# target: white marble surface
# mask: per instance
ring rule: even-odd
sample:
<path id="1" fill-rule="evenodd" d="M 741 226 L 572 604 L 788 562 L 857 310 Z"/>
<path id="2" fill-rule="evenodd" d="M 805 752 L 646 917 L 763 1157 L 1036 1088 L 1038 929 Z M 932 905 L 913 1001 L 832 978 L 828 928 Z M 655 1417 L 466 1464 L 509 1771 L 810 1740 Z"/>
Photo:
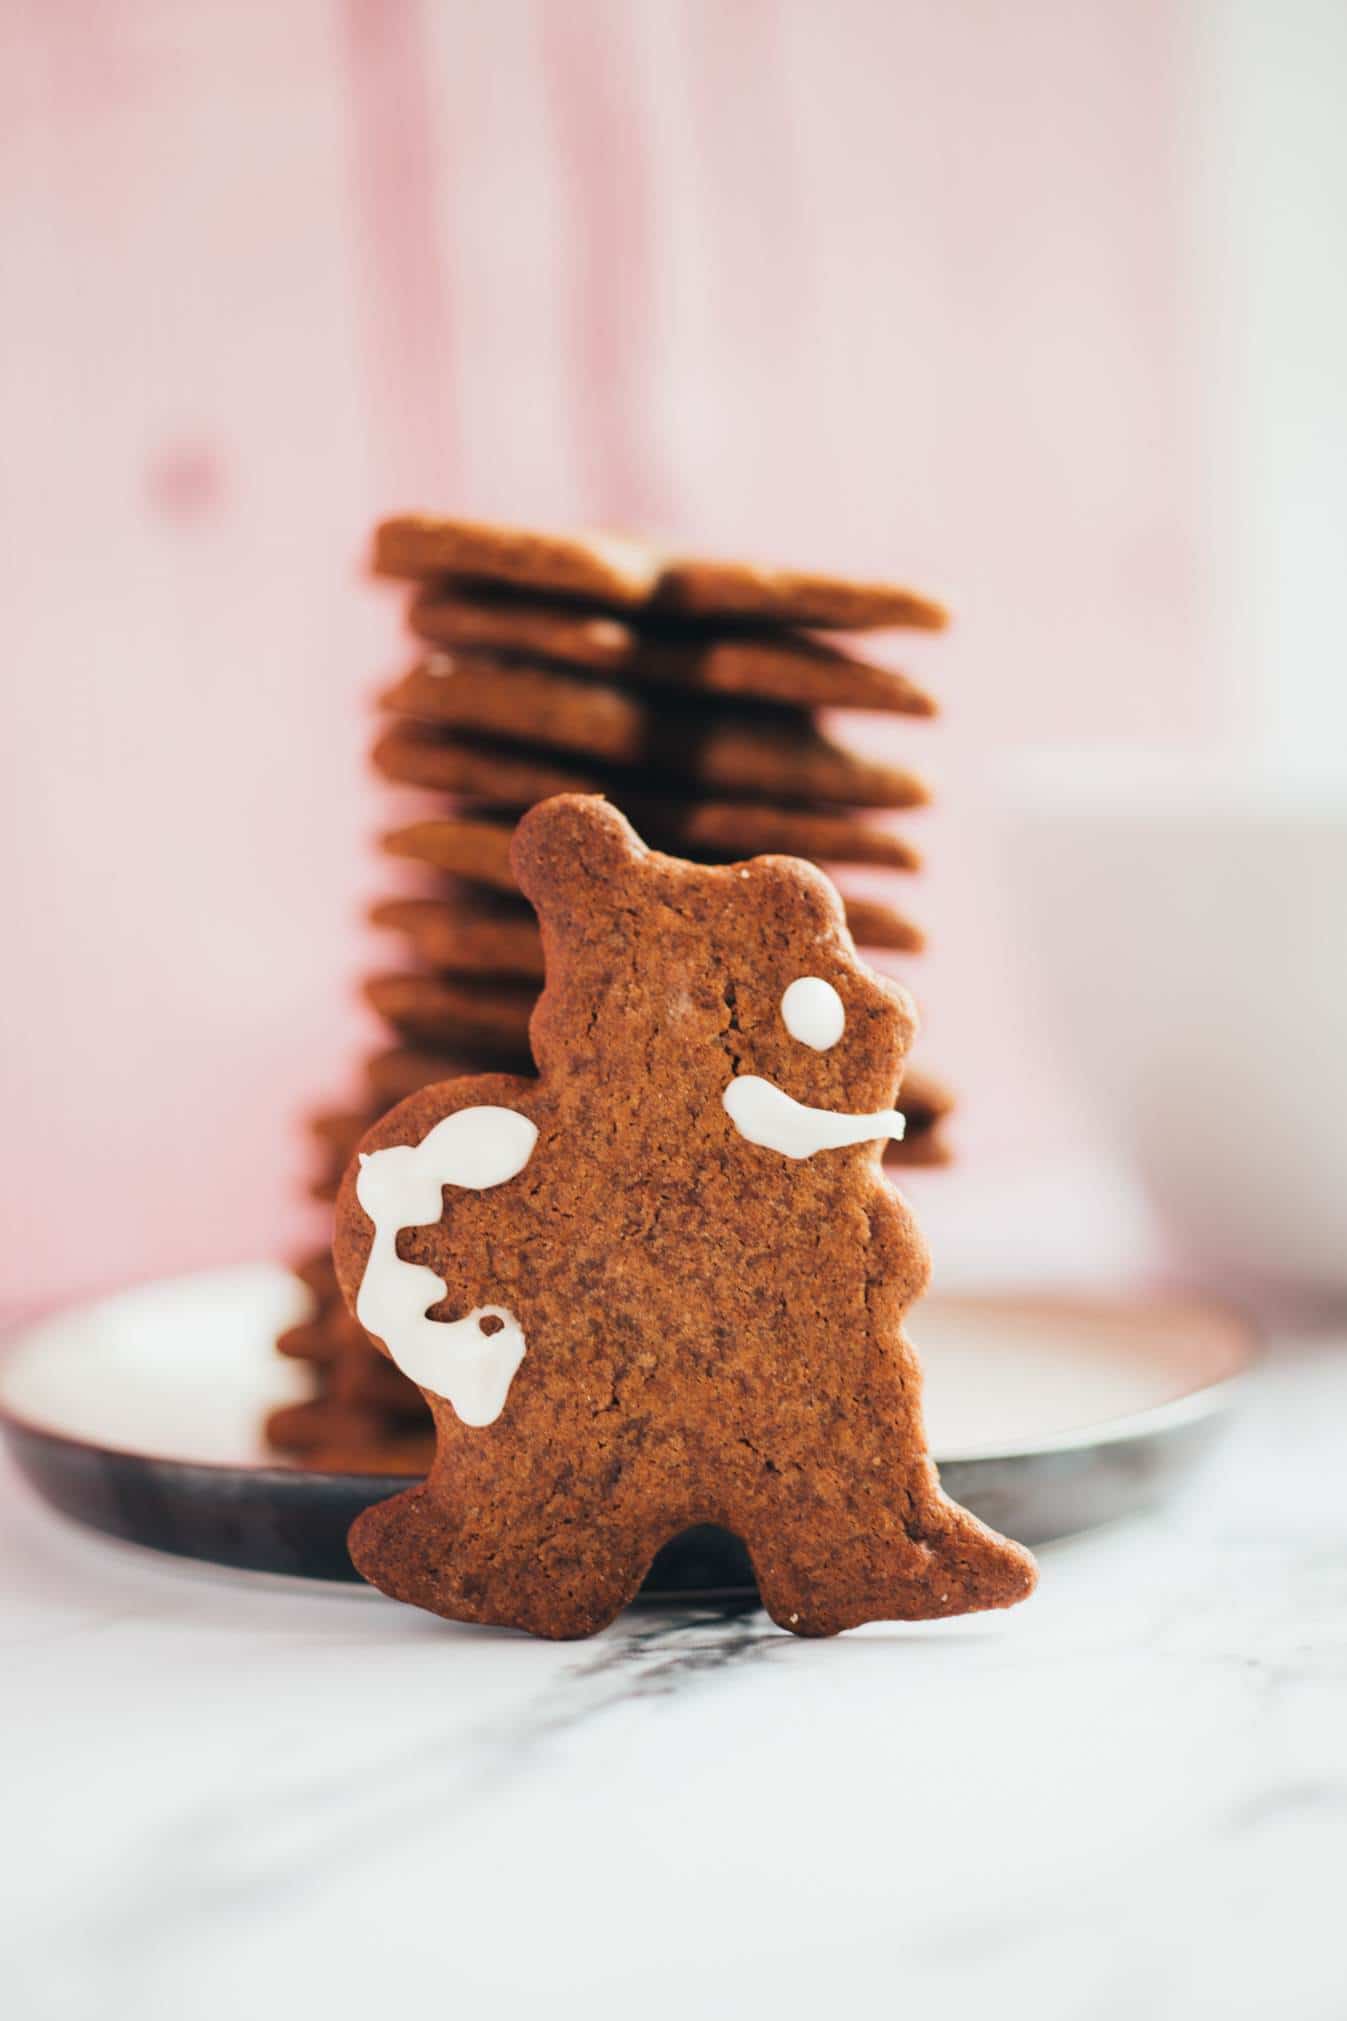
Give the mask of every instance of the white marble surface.
<path id="1" fill-rule="evenodd" d="M 45 1512 L 6 1464 L 0 1475 L 0 1747 L 0 2005 L 10 2021 L 236 2021 L 239 2015 L 367 2016 L 409 2008 L 444 2015 L 823 2016 L 842 2011 L 1060 2017 L 1342 2017 L 1347 2011 L 1342 1905 L 1347 1850 L 1347 1341 L 1283 1343 L 1225 1444 L 1181 1503 L 1162 1516 L 1045 1551 L 1040 1594 L 1016 1615 L 915 1629 L 870 1628 L 827 1645 L 794 1643 L 756 1615 L 734 1621 L 634 1612 L 594 1644 L 559 1646 L 433 1622 L 370 1595 L 210 1572 L 95 1539 Z"/>

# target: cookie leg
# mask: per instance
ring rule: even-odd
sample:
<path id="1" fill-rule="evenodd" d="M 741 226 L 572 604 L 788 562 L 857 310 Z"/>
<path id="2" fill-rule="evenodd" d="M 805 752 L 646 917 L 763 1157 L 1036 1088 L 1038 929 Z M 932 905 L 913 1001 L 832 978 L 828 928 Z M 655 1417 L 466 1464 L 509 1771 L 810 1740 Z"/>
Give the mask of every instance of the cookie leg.
<path id="1" fill-rule="evenodd" d="M 390 1596 L 453 1620 L 514 1626 L 553 1640 L 589 1636 L 608 1624 L 636 1594 L 653 1551 L 599 1508 L 568 1508 L 564 1522 L 548 1522 L 545 1497 L 538 1500 L 542 1516 L 517 1521 L 505 1530 L 477 1528 L 471 1509 L 454 1507 L 423 1485 L 363 1512 L 349 1531 L 350 1556 L 364 1578 Z"/>
<path id="2" fill-rule="evenodd" d="M 815 1504 L 804 1518 L 797 1503 L 740 1529 L 753 1561 L 764 1606 L 778 1624 L 802 1636 L 828 1636 L 871 1620 L 913 1621 L 1012 1605 L 1032 1592 L 1037 1572 L 1031 1555 L 946 1499 L 924 1469 L 917 1479 L 876 1484 L 860 1503 L 833 1517 L 825 1505 Z"/>

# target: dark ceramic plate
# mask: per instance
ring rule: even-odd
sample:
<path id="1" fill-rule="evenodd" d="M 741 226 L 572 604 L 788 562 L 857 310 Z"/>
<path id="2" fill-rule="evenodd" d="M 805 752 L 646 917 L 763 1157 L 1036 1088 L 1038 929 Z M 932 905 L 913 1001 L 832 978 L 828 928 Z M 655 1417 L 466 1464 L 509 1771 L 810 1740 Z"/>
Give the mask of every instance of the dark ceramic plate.
<path id="1" fill-rule="evenodd" d="M 0 1361 L 0 1426 L 23 1474 L 53 1508 L 106 1534 L 167 1552 L 240 1568 L 330 1580 L 353 1580 L 344 1537 L 356 1513 L 407 1485 L 401 1478 L 313 1473 L 275 1464 L 258 1446 L 258 1426 L 269 1407 L 303 1394 L 304 1370 L 275 1356 L 273 1338 L 308 1308 L 304 1287 L 276 1265 L 257 1265 L 153 1283 L 51 1316 L 14 1337 Z M 928 1429 L 946 1490 L 996 1528 L 1033 1546 L 1153 1506 L 1177 1483 L 1213 1436 L 1253 1355 L 1249 1331 L 1230 1314 L 1186 1301 L 1122 1302 L 1014 1296 L 926 1299 L 909 1325 L 925 1364 Z M 752 1575 L 742 1546 L 722 1531 L 700 1528 L 662 1551 L 644 1589 L 652 1596 L 753 1598 Z"/>

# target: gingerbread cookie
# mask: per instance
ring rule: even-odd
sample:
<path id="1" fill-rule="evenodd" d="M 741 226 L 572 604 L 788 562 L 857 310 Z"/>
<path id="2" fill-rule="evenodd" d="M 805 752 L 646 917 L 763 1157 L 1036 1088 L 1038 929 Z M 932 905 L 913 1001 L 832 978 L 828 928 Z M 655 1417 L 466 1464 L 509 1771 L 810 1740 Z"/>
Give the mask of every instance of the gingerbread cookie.
<path id="1" fill-rule="evenodd" d="M 366 1125 L 363 1111 L 341 1110 L 325 1110 L 311 1115 L 308 1121 L 309 1132 L 321 1148 L 346 1165 Z"/>
<path id="2" fill-rule="evenodd" d="M 939 713 L 934 698 L 902 672 L 862 660 L 825 643 L 803 637 L 746 632 L 694 647 L 658 639 L 648 640 L 628 671 L 629 678 L 718 697 L 764 700 L 810 708 L 850 708 L 929 718 Z"/>
<path id="3" fill-rule="evenodd" d="M 342 1303 L 329 1247 L 319 1251 L 306 1254 L 292 1265 L 293 1273 L 311 1293 L 316 1313 L 321 1313 L 333 1305 Z"/>
<path id="4" fill-rule="evenodd" d="M 522 587 L 627 608 L 648 602 L 658 581 L 659 563 L 653 552 L 639 542 L 598 533 L 561 534 L 526 530 L 471 520 L 413 513 L 386 520 L 375 529 L 374 567 L 378 573 L 413 579 L 448 575 Z"/>
<path id="5" fill-rule="evenodd" d="M 942 605 L 904 586 L 806 571 L 771 569 L 745 562 L 695 559 L 668 561 L 659 576 L 654 600 L 657 608 L 708 621 L 747 619 L 757 623 L 859 631 L 901 626 L 938 631 L 948 623 L 948 614 Z"/>
<path id="6" fill-rule="evenodd" d="M 939 630 L 948 621 L 944 607 L 906 587 L 809 571 L 766 568 L 756 563 L 662 555 L 647 543 L 595 533 L 568 534 L 515 528 L 471 520 L 416 514 L 386 520 L 375 531 L 374 567 L 383 574 L 420 579 L 444 576 L 551 596 L 580 599 L 621 610 L 649 609 L 710 622 L 750 620 L 758 624 L 863 630 L 900 625 Z"/>
<path id="7" fill-rule="evenodd" d="M 704 800 L 652 794 L 645 772 L 622 773 L 618 768 L 566 764 L 417 721 L 401 721 L 374 745 L 375 769 L 403 786 L 421 786 L 517 811 L 563 792 L 615 792 L 625 805 L 651 817 L 647 823 L 662 841 L 666 828 L 694 846 L 734 851 L 747 833 L 792 833 L 823 838 L 837 863 L 886 863 L 897 869 L 913 868 L 913 851 L 895 837 L 876 832 L 850 814 L 815 812 L 810 808 L 759 808 L 754 800 Z M 924 806 L 926 786 L 903 771 L 879 806 Z M 736 773 L 734 792 L 753 793 L 747 765 Z"/>
<path id="8" fill-rule="evenodd" d="M 485 1047 L 477 1059 L 467 1060 L 413 1048 L 394 1048 L 376 1055 L 367 1063 L 373 1098 L 369 1109 L 343 1118 L 352 1149 L 388 1108 L 426 1086 L 467 1074 L 500 1070 L 501 1062 Z M 939 1107 L 931 1107 L 931 1081 L 917 1068 L 904 1073 L 898 1099 L 905 1126 L 903 1136 L 886 1147 L 883 1161 L 886 1168 L 942 1167 L 951 1161 L 951 1152 L 938 1126 L 953 1106 L 953 1097 L 942 1088 Z M 322 1167 L 308 1187 L 310 1197 L 325 1204 L 335 1201 L 349 1158 L 349 1151 L 333 1141 Z"/>
<path id="9" fill-rule="evenodd" d="M 315 1394 L 304 1402 L 283 1407 L 271 1413 L 265 1427 L 268 1443 L 307 1469 L 421 1476 L 427 1470 L 433 1440 L 429 1416 L 421 1393 L 374 1345 L 347 1309 L 337 1287 L 330 1251 L 303 1258 L 294 1271 L 314 1296 L 312 1318 L 283 1332 L 275 1344 L 281 1355 L 310 1366 Z M 370 1115 L 356 1119 L 368 1128 Z"/>
<path id="10" fill-rule="evenodd" d="M 662 773 L 691 782 L 699 791 L 891 808 L 922 806 L 929 797 L 925 785 L 903 769 L 859 756 L 821 733 L 798 711 L 775 708 L 753 711 L 659 706 L 642 695 L 556 670 L 440 654 L 417 665 L 383 699 L 386 708 L 470 737 L 536 744 L 626 770 L 635 767 L 657 779 Z"/>
<path id="11" fill-rule="evenodd" d="M 436 1081 L 460 1077 L 483 1069 L 484 1061 L 465 1059 L 461 1046 L 452 1054 L 415 1046 L 398 1046 L 381 1051 L 369 1057 L 365 1063 L 365 1075 L 372 1108 L 378 1116 L 414 1093 Z M 526 1078 L 532 1074 L 532 1063 L 525 1045 L 502 1063 L 508 1071 Z M 502 1062 L 495 1058 L 490 1064 L 493 1071 L 501 1070 Z"/>
<path id="12" fill-rule="evenodd" d="M 372 923 L 404 935 L 418 960 L 440 972 L 540 979 L 543 974 L 542 940 L 532 911 L 521 905 L 518 909 L 479 904 L 457 894 L 444 897 L 412 896 L 380 901 L 369 910 Z M 926 940 L 918 926 L 885 902 L 842 894 L 847 923 L 857 946 L 913 953 L 922 951 Z"/>
<path id="13" fill-rule="evenodd" d="M 910 843 L 886 830 L 844 814 L 820 814 L 801 809 L 775 808 L 750 803 L 690 802 L 682 805 L 638 795 L 633 812 L 643 830 L 673 852 L 708 861 L 734 861 L 753 854 L 795 854 L 818 861 L 909 871 L 920 869 L 921 857 Z M 454 815 L 414 823 L 384 835 L 381 845 L 386 853 L 421 863 L 501 891 L 518 890 L 508 856 L 514 825 L 477 816 Z"/>
<path id="14" fill-rule="evenodd" d="M 534 989 L 507 981 L 481 981 L 410 972 L 375 976 L 363 985 L 366 1001 L 396 1029 L 417 1041 L 439 1047 L 469 1046 L 484 1049 L 489 1056 L 516 1055 L 528 1044 L 530 1014 L 537 998 Z"/>
<path id="15" fill-rule="evenodd" d="M 806 636 L 767 630 L 709 636 L 694 629 L 640 629 L 621 619 L 568 606 L 498 595 L 456 593 L 438 587 L 421 592 L 408 612 L 411 629 L 429 644 L 512 661 L 555 663 L 607 675 L 620 682 L 709 697 L 776 702 L 809 708 L 846 707 L 929 717 L 938 713 L 933 698 L 904 674 Z"/>
<path id="16" fill-rule="evenodd" d="M 393 1106 L 431 1084 L 473 1073 L 506 1069 L 516 1075 L 530 1078 L 533 1066 L 521 1047 L 502 1053 L 499 1046 L 481 1047 L 472 1058 L 461 1044 L 451 1053 L 420 1046 L 393 1046 L 368 1057 L 364 1067 L 371 1106 L 351 1124 L 363 1121 L 366 1127 Z M 906 1122 L 903 1136 L 885 1147 L 884 1164 L 893 1167 L 944 1166 L 952 1155 L 939 1128 L 956 1104 L 948 1085 L 918 1066 L 905 1069 L 897 1101 Z M 335 1199 L 346 1161 L 337 1162 L 335 1151 L 316 1181 L 315 1194 L 324 1201 Z"/>
<path id="17" fill-rule="evenodd" d="M 551 762 L 532 753 L 503 750 L 413 720 L 395 724 L 377 740 L 371 755 L 375 768 L 388 780 L 461 796 L 517 811 L 554 794 L 575 790 L 603 791 L 599 773 Z"/>
<path id="18" fill-rule="evenodd" d="M 341 1289 L 361 1323 L 426 1394 L 438 1431 L 435 1462 L 426 1483 L 363 1514 L 350 1533 L 356 1566 L 386 1592 L 455 1619 L 517 1625 L 554 1638 L 594 1633 L 633 1597 L 660 1544 L 696 1523 L 718 1524 L 744 1539 L 772 1617 L 799 1634 L 827 1634 L 873 1619 L 916 1619 L 1014 1603 L 1033 1587 L 1033 1560 L 943 1496 L 924 1444 L 919 1369 L 900 1322 L 927 1282 L 926 1251 L 903 1203 L 880 1176 L 880 1147 L 903 1126 L 892 1105 L 915 1020 L 908 997 L 858 963 L 832 886 L 807 863 L 773 859 L 711 869 L 651 853 L 604 802 L 568 796 L 532 810 L 515 834 L 514 871 L 542 920 L 548 980 L 531 1025 L 538 1081 L 487 1074 L 414 1094 L 370 1133 L 340 1190 L 334 1255 Z"/>
<path id="19" fill-rule="evenodd" d="M 458 814 L 448 818 L 417 822 L 385 834 L 380 840 L 384 853 L 418 862 L 498 891 L 517 891 L 509 858 L 513 825 Z"/>
<path id="20" fill-rule="evenodd" d="M 909 1065 L 904 1072 L 899 1097 L 908 1124 L 904 1141 L 915 1132 L 929 1129 L 945 1118 L 955 1108 L 955 1096 L 947 1083 L 923 1067 Z"/>
<path id="21" fill-rule="evenodd" d="M 694 858 L 723 863 L 758 854 L 787 854 L 819 862 L 914 871 L 921 867 L 921 856 L 910 843 L 890 831 L 846 813 L 760 805 L 744 802 L 709 801 L 672 810 L 666 831 L 664 806 L 652 804 L 654 820 L 641 823 L 662 845 Z"/>
<path id="22" fill-rule="evenodd" d="M 462 898 L 406 897 L 378 902 L 369 912 L 372 923 L 404 935 L 416 957 L 429 968 L 449 973 L 540 979 L 543 973 L 542 943 L 535 918 L 526 907 L 510 908 L 475 904 Z"/>
<path id="23" fill-rule="evenodd" d="M 628 620 L 566 604 L 483 589 L 473 593 L 460 587 L 431 584 L 416 594 L 407 613 L 411 631 L 429 644 L 578 667 L 619 676 L 639 651 L 639 635 Z"/>
<path id="24" fill-rule="evenodd" d="M 268 1415 L 264 1429 L 268 1443 L 307 1471 L 421 1478 L 427 1473 L 434 1455 L 434 1436 L 423 1419 L 414 1425 L 392 1419 L 378 1407 L 338 1404 L 320 1396 L 276 1409 Z"/>
<path id="25" fill-rule="evenodd" d="M 886 1151 L 883 1162 L 886 1170 L 908 1170 L 916 1168 L 940 1168 L 950 1163 L 952 1155 L 948 1145 L 934 1126 L 927 1124 L 921 1126 L 913 1125 L 910 1133 Z"/>
<path id="26" fill-rule="evenodd" d="M 343 1305 L 327 1315 L 288 1330 L 277 1339 L 277 1350 L 286 1357 L 312 1363 L 319 1374 L 319 1394 L 333 1402 L 375 1406 L 401 1417 L 424 1423 L 425 1407 L 420 1393 L 392 1362 L 376 1350 Z"/>
<path id="27" fill-rule="evenodd" d="M 857 945 L 874 949 L 915 953 L 922 951 L 926 944 L 922 930 L 903 914 L 887 903 L 840 891 L 848 930 Z"/>
<path id="28" fill-rule="evenodd" d="M 350 1327 L 357 1325 L 339 1298 L 337 1306 L 325 1314 L 320 1312 L 312 1319 L 287 1329 L 278 1336 L 276 1343 L 277 1351 L 286 1357 L 320 1365 L 335 1361 L 346 1351 Z M 333 1318 L 339 1313 L 346 1324 L 339 1328 L 322 1323 Z"/>

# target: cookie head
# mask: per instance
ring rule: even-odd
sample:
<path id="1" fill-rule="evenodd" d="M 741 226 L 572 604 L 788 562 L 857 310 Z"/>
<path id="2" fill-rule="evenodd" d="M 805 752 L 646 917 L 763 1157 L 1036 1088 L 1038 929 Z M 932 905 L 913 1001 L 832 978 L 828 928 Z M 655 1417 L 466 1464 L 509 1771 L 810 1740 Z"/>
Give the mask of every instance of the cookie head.
<path id="1" fill-rule="evenodd" d="M 792 858 L 766 857 L 728 866 L 700 867 L 647 850 L 621 815 L 600 798 L 565 795 L 534 808 L 521 822 L 514 842 L 514 871 L 542 921 L 548 981 L 530 1033 L 540 1069 L 547 1075 L 596 1080 L 612 1091 L 625 1084 L 633 1108 L 657 1082 L 663 1108 L 673 1099 L 687 1128 L 715 1130 L 792 1157 L 902 1133 L 892 1107 L 916 1020 L 909 997 L 858 961 L 833 885 L 812 866 Z M 856 1119 L 875 1122 L 867 1137 Z"/>

